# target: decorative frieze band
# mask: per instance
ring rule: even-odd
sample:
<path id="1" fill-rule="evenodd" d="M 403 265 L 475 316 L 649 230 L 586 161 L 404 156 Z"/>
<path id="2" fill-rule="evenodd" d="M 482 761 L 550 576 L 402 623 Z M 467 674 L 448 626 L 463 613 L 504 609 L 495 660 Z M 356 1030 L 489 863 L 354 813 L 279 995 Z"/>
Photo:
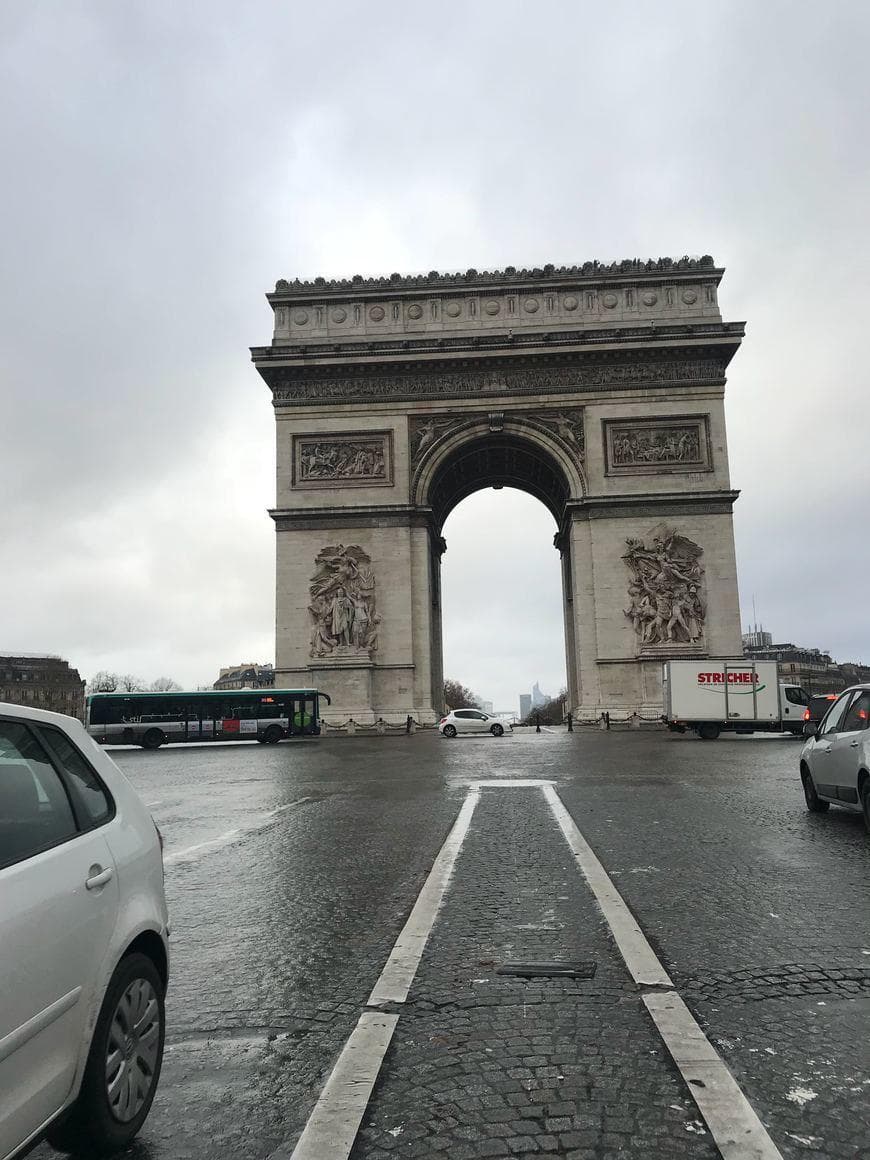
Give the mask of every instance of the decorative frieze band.
<path id="1" fill-rule="evenodd" d="M 301 377 L 274 383 L 273 402 L 276 407 L 304 406 L 314 402 L 418 401 L 428 399 L 537 394 L 548 392 L 573 392 L 628 389 L 640 386 L 711 384 L 724 382 L 726 361 L 721 357 L 704 359 L 647 360 L 634 362 L 591 363 L 580 366 L 479 371 L 360 376 L 356 377 Z"/>
<path id="2" fill-rule="evenodd" d="M 712 456 L 708 415 L 662 417 L 650 420 L 604 420 L 603 425 L 606 474 L 610 476 L 683 472 L 712 471 Z"/>
<path id="3" fill-rule="evenodd" d="M 352 434 L 309 434 L 293 436 L 293 487 L 298 488 L 331 489 L 337 487 L 382 485 L 390 487 L 393 483 L 392 431 L 381 431 Z"/>

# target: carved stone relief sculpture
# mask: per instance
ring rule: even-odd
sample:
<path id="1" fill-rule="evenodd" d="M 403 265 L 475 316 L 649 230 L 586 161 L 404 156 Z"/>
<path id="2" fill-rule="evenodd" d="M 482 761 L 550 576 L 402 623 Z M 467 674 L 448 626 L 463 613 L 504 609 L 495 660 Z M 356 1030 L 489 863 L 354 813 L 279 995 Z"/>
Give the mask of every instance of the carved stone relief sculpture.
<path id="1" fill-rule="evenodd" d="M 650 474 L 660 471 L 703 471 L 711 469 L 711 462 L 707 416 L 697 416 L 639 422 L 605 421 L 605 442 L 607 469 L 608 474 Z"/>
<path id="2" fill-rule="evenodd" d="M 368 659 L 377 646 L 379 617 L 376 612 L 375 581 L 370 558 L 359 546 L 340 545 L 323 548 L 316 558 L 317 569 L 310 583 L 310 604 L 308 608 L 312 621 L 310 655 L 314 658 L 335 658 L 358 657 Z"/>
<path id="3" fill-rule="evenodd" d="M 701 563 L 702 548 L 666 525 L 660 523 L 644 539 L 630 538 L 626 540 L 627 551 L 623 557 L 631 574 L 628 589 L 630 605 L 624 614 L 632 623 L 639 648 L 662 646 L 698 646 L 703 639 L 707 605 L 704 598 L 704 569 Z"/>
<path id="4" fill-rule="evenodd" d="M 336 437 L 332 435 L 295 436 L 293 452 L 294 487 L 318 487 L 353 486 L 392 483 L 392 463 L 391 432 Z"/>
<path id="5" fill-rule="evenodd" d="M 575 460 L 582 464 L 585 450 L 584 431 L 584 419 L 582 407 L 558 411 L 543 411 L 466 412 L 452 415 L 440 414 L 422 417 L 416 416 L 410 419 L 410 455 L 412 467 L 416 468 L 421 463 L 429 449 L 443 437 L 461 429 L 484 425 L 489 432 L 503 431 L 505 422 L 516 423 L 541 430 L 559 440 Z"/>

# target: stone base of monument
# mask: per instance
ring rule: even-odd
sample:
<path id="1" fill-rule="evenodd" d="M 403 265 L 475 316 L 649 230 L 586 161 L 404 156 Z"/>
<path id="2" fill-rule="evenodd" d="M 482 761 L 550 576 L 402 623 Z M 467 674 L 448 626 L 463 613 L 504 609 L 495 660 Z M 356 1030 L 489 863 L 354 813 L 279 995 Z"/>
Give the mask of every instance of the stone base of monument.
<path id="1" fill-rule="evenodd" d="M 372 676 L 375 666 L 368 651 L 346 648 L 338 648 L 328 657 L 318 658 L 317 662 L 308 666 L 310 688 L 316 688 L 330 697 L 331 705 L 321 704 L 321 714 L 327 714 L 332 722 L 342 722 L 352 717 L 357 725 L 372 725 L 378 718 L 372 708 L 373 694 L 373 683 Z"/>

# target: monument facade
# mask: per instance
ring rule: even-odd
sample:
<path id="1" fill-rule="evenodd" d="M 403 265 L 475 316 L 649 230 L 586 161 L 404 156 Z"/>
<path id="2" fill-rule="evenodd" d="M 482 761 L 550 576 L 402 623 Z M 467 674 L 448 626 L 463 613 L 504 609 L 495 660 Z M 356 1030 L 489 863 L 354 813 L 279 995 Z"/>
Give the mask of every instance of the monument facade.
<path id="1" fill-rule="evenodd" d="M 481 488 L 515 486 L 539 498 L 556 520 L 555 546 L 561 557 L 569 707 L 579 716 L 637 711 L 650 716 L 661 707 L 661 661 L 676 657 L 736 657 L 742 655 L 732 521 L 732 503 L 723 405 L 726 368 L 742 340 L 744 324 L 722 322 L 717 299 L 723 270 L 704 257 L 477 273 L 279 282 L 267 298 L 275 316 L 272 344 L 252 349 L 253 362 L 272 392 L 277 428 L 277 568 L 276 685 L 320 687 L 332 696 L 331 720 L 434 722 L 442 712 L 441 567 L 443 522 L 459 501 Z"/>

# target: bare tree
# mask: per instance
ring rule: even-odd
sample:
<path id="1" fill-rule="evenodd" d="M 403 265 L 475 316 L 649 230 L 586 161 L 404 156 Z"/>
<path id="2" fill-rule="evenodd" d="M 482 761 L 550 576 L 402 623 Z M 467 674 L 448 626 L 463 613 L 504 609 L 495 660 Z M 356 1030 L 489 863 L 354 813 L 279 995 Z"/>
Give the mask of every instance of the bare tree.
<path id="1" fill-rule="evenodd" d="M 543 705 L 533 707 L 522 723 L 533 725 L 538 723 L 546 725 L 556 725 L 564 723 L 567 712 L 567 689 L 562 689 L 557 697 L 548 699 Z"/>
<path id="2" fill-rule="evenodd" d="M 150 686 L 150 690 L 156 692 L 168 692 L 181 691 L 182 686 L 173 679 L 162 676 L 154 680 Z"/>
<path id="3" fill-rule="evenodd" d="M 119 676 L 115 673 L 111 673 L 106 671 L 99 671 L 92 676 L 88 682 L 86 688 L 87 693 L 112 692 L 118 688 L 120 680 Z"/>
<path id="4" fill-rule="evenodd" d="M 450 679 L 445 679 L 443 689 L 444 702 L 448 710 L 464 708 L 479 708 L 479 699 L 477 695 L 458 681 Z"/>
<path id="5" fill-rule="evenodd" d="M 146 691 L 146 682 L 140 677 L 130 674 L 125 674 L 119 678 L 119 683 L 120 689 L 127 692 Z"/>

